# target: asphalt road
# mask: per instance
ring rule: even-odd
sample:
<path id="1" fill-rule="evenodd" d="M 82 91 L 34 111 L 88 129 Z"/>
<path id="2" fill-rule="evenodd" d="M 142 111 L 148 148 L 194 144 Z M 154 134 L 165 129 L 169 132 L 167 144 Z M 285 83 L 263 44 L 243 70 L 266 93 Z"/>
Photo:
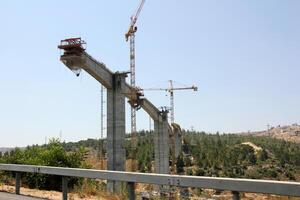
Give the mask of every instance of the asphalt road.
<path id="1" fill-rule="evenodd" d="M 8 193 L 0 192 L 0 200 L 43 200 L 39 198 L 30 197 L 21 195 L 17 195 Z"/>

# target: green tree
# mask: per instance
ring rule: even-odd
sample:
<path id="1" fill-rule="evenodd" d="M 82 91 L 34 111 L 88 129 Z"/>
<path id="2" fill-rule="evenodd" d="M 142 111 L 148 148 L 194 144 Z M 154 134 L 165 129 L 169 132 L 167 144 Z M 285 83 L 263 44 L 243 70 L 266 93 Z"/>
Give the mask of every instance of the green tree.
<path id="1" fill-rule="evenodd" d="M 263 161 L 262 162 L 267 160 L 268 158 L 268 154 L 266 150 L 264 149 L 262 150 L 257 153 L 257 157 L 259 161 Z"/>
<path id="2" fill-rule="evenodd" d="M 184 155 L 180 154 L 177 159 L 176 164 L 176 170 L 177 174 L 182 174 L 184 171 L 184 161 L 183 156 Z"/>
<path id="3" fill-rule="evenodd" d="M 22 150 L 18 148 L 14 149 L 10 153 L 5 155 L 2 159 L 3 162 L 13 164 L 20 164 L 41 165 L 50 166 L 63 167 L 80 168 L 83 163 L 85 152 L 83 149 L 79 149 L 79 151 L 71 152 L 66 152 L 63 147 L 61 143 L 56 139 L 51 139 L 48 146 L 32 146 Z M 27 185 L 32 188 L 61 190 L 61 177 L 57 176 L 45 175 L 40 174 L 26 173 L 23 177 L 23 182 Z M 69 186 L 74 186 L 74 184 L 78 182 L 79 178 L 70 178 L 69 182 Z"/>

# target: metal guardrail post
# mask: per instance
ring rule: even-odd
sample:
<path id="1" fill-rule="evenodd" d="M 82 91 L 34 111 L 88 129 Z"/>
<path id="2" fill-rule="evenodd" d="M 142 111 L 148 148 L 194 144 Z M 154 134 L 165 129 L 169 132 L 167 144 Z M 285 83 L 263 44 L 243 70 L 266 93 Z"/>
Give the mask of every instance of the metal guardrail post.
<path id="1" fill-rule="evenodd" d="M 128 182 L 127 186 L 128 190 L 128 199 L 131 200 L 135 200 L 135 183 L 131 182 Z"/>
<path id="2" fill-rule="evenodd" d="M 235 200 L 240 200 L 240 193 L 236 191 L 232 191 L 232 199 Z"/>
<path id="3" fill-rule="evenodd" d="M 62 198 L 63 200 L 67 200 L 68 198 L 68 177 L 63 176 L 62 179 Z"/>
<path id="4" fill-rule="evenodd" d="M 20 193 L 21 179 L 21 173 L 20 172 L 16 172 L 15 179 L 16 183 L 15 184 L 15 193 L 19 195 Z"/>

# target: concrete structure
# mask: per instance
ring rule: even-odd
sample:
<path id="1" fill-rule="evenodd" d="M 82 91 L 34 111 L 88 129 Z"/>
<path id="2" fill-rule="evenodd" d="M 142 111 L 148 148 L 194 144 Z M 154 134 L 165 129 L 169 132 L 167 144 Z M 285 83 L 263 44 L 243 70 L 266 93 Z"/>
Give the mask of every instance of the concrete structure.
<path id="1" fill-rule="evenodd" d="M 163 174 L 153 174 L 132 172 L 112 171 L 103 170 L 81 169 L 71 168 L 51 167 L 27 165 L 4 164 L 0 164 L 0 170 L 6 171 L 23 172 L 56 175 L 64 177 L 78 177 L 119 181 L 130 183 L 143 183 L 159 185 L 163 185 L 181 187 L 192 187 L 208 189 L 222 190 L 233 191 L 233 199 L 239 199 L 239 192 L 260 193 L 300 197 L 300 183 L 296 182 L 277 181 L 269 180 L 242 179 L 232 178 L 228 178 L 196 176 L 167 175 Z"/>
<path id="2" fill-rule="evenodd" d="M 167 116 L 168 111 L 162 109 L 160 117 L 159 115 L 160 120 L 154 120 L 154 141 L 155 161 L 155 173 L 164 174 L 168 174 L 169 172 L 169 125 L 167 120 L 168 118 L 168 114 Z"/>
<path id="3" fill-rule="evenodd" d="M 120 171 L 125 171 L 126 154 L 124 146 L 125 136 L 125 97 L 122 92 L 125 84 L 125 80 L 126 74 L 113 74 L 113 85 L 112 89 L 107 89 L 107 150 L 108 160 L 107 165 L 107 169 L 111 170 Z M 110 192 L 119 191 L 121 187 L 120 183 L 116 183 L 112 181 L 108 181 L 108 188 Z"/>
<path id="4" fill-rule="evenodd" d="M 172 142 L 172 150 L 174 151 L 173 153 L 175 158 L 177 158 L 182 150 L 182 137 L 181 128 L 179 124 L 173 123 L 171 124 L 172 128 L 172 134 L 171 138 Z"/>
<path id="5" fill-rule="evenodd" d="M 107 136 L 108 142 L 107 146 L 108 166 L 108 170 L 125 170 L 125 150 L 123 145 L 125 134 L 125 97 L 127 97 L 132 107 L 139 108 L 143 108 L 150 116 L 154 120 L 155 150 L 155 172 L 158 173 L 169 174 L 169 136 L 168 131 L 169 125 L 167 119 L 167 113 L 158 109 L 149 101 L 145 98 L 141 98 L 141 94 L 139 90 L 128 85 L 125 81 L 125 74 L 119 73 L 120 72 L 113 73 L 102 63 L 96 60 L 86 53 L 82 45 L 85 44 L 80 38 L 70 38 L 72 39 L 63 40 L 58 47 L 64 50 L 64 52 L 60 59 L 67 67 L 73 71 L 80 69 L 84 70 L 92 76 L 106 88 L 107 88 Z M 120 184 L 110 182 L 108 185 L 108 191 L 120 191 Z"/>

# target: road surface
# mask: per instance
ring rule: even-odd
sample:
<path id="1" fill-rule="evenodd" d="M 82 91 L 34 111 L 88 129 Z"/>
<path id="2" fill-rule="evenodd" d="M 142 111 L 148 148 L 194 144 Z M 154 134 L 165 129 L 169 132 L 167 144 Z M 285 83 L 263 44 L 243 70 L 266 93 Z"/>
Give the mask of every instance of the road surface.
<path id="1" fill-rule="evenodd" d="M 0 192 L 0 200 L 42 200 L 44 199 L 37 198 L 26 196 L 21 195 L 17 195 L 9 193 Z"/>

